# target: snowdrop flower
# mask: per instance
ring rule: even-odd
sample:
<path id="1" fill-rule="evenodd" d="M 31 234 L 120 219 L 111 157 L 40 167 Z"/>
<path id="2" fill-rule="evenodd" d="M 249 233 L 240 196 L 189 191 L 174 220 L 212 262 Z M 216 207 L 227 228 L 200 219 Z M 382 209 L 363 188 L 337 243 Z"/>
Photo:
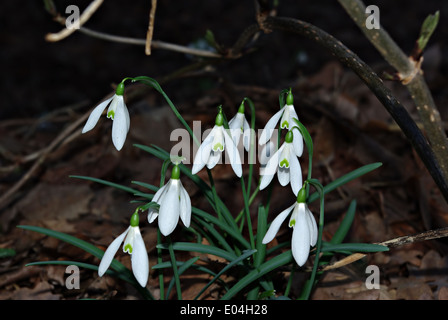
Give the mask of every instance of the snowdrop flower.
<path id="1" fill-rule="evenodd" d="M 289 227 L 293 228 L 291 244 L 291 248 L 294 259 L 299 266 L 303 266 L 306 262 L 308 258 L 310 250 L 310 247 L 316 245 L 318 234 L 317 224 L 313 215 L 305 202 L 306 196 L 305 188 L 302 188 L 298 195 L 297 200 L 294 204 L 283 211 L 273 220 L 266 234 L 263 239 L 262 243 L 266 244 L 273 240 L 273 239 L 279 230 L 281 225 L 288 215 L 292 212 L 289 222 Z"/>
<path id="2" fill-rule="evenodd" d="M 292 190 L 296 196 L 302 186 L 302 173 L 300 164 L 294 149 L 295 147 L 293 143 L 294 138 L 293 131 L 289 131 L 285 137 L 285 141 L 282 145 L 269 159 L 265 167 L 260 170 L 261 175 L 260 190 L 262 190 L 268 186 L 272 180 L 276 172 L 277 172 L 278 179 L 281 185 L 285 186 L 290 182 Z"/>
<path id="3" fill-rule="evenodd" d="M 148 212 L 148 220 L 151 224 L 158 216 L 158 223 L 161 233 L 165 236 L 171 234 L 177 225 L 179 217 L 187 228 L 190 226 L 191 216 L 191 201 L 189 196 L 182 184 L 180 180 L 180 170 L 177 164 L 173 168 L 171 175 L 171 180 L 157 191 L 152 200 L 160 206 L 158 210 L 154 208 L 150 208 Z"/>
<path id="4" fill-rule="evenodd" d="M 107 118 L 111 118 L 113 120 L 112 129 L 112 141 L 117 150 L 120 151 L 124 145 L 130 125 L 130 118 L 128 110 L 124 101 L 123 92 L 124 94 L 124 84 L 122 81 L 117 87 L 115 95 L 108 99 L 102 102 L 96 107 L 94 109 L 90 115 L 81 133 L 86 133 L 95 127 L 105 108 L 109 105 L 107 112 Z"/>
<path id="5" fill-rule="evenodd" d="M 236 115 L 228 122 L 231 133 L 232 138 L 236 146 L 238 146 L 242 133 L 243 135 L 243 145 L 247 152 L 249 151 L 250 143 L 250 126 L 244 115 L 245 109 L 243 101 L 240 106 Z"/>
<path id="6" fill-rule="evenodd" d="M 215 125 L 209 134 L 200 146 L 194 158 L 192 170 L 192 174 L 195 174 L 200 171 L 203 167 L 207 165 L 207 168 L 212 169 L 219 161 L 224 150 L 227 151 L 231 165 L 235 173 L 240 178 L 242 174 L 242 165 L 239 153 L 235 144 L 228 132 L 224 128 L 223 124 L 224 122 L 224 118 L 222 114 L 222 110 L 220 110 L 215 121 Z"/>
<path id="7" fill-rule="evenodd" d="M 123 247 L 123 251 L 129 253 L 131 256 L 131 262 L 133 273 L 138 282 L 142 287 L 146 287 L 149 274 L 149 262 L 144 242 L 140 232 L 139 225 L 138 208 L 132 216 L 130 220 L 130 226 L 110 244 L 101 260 L 98 270 L 99 277 L 102 277 L 109 267 L 122 242 L 124 242 Z"/>
<path id="8" fill-rule="evenodd" d="M 293 96 L 290 90 L 287 96 L 285 106 L 272 116 L 263 129 L 259 139 L 259 145 L 263 145 L 267 143 L 271 138 L 277 124 L 280 119 L 280 126 L 282 129 L 286 129 L 290 130 L 294 127 L 295 123 L 293 119 L 296 118 L 298 121 L 298 117 L 293 104 Z M 294 148 L 297 156 L 301 156 L 303 152 L 303 138 L 299 131 L 298 132 L 294 141 Z"/>

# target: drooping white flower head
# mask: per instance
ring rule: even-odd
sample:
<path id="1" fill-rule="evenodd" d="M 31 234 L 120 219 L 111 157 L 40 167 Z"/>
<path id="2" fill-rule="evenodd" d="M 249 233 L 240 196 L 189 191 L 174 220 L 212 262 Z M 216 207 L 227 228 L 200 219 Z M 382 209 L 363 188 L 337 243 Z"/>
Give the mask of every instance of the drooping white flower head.
<path id="1" fill-rule="evenodd" d="M 102 277 L 109 267 L 122 242 L 124 242 L 123 247 L 123 251 L 129 253 L 131 256 L 131 262 L 133 273 L 138 282 L 142 287 L 146 287 L 149 274 L 149 264 L 148 257 L 144 242 L 140 232 L 139 225 L 138 208 L 131 218 L 130 226 L 110 244 L 101 260 L 98 270 L 99 277 Z"/>
<path id="2" fill-rule="evenodd" d="M 262 190 L 268 186 L 276 172 L 279 181 L 282 186 L 286 186 L 290 182 L 293 193 L 297 195 L 302 186 L 302 172 L 293 141 L 295 138 L 293 131 L 289 131 L 285 137 L 285 141 L 282 145 L 268 160 L 266 166 L 260 169 L 261 178 L 260 185 L 260 190 Z"/>
<path id="3" fill-rule="evenodd" d="M 167 236 L 173 232 L 178 223 L 179 217 L 187 228 L 190 226 L 191 218 L 191 201 L 189 196 L 182 184 L 180 180 L 180 170 L 177 164 L 172 169 L 171 180 L 157 191 L 152 200 L 158 204 L 159 204 L 159 209 L 149 208 L 148 215 L 148 220 L 151 224 L 158 216 L 158 225 L 161 232 L 164 236 Z"/>
<path id="4" fill-rule="evenodd" d="M 279 230 L 281 225 L 291 212 L 292 212 L 288 227 L 293 228 L 291 244 L 291 251 L 296 262 L 299 266 L 303 266 L 307 261 L 311 247 L 317 244 L 318 231 L 316 222 L 314 217 L 303 199 L 304 195 L 299 193 L 297 200 L 294 204 L 283 211 L 273 220 L 261 243 L 266 244 L 273 240 Z"/>
<path id="5" fill-rule="evenodd" d="M 245 117 L 244 113 L 245 111 L 244 102 L 242 102 L 239 108 L 237 113 L 228 123 L 232 138 L 236 146 L 238 146 L 242 134 L 243 138 L 243 145 L 247 152 L 249 151 L 250 145 L 250 126 L 248 122 Z"/>
<path id="6" fill-rule="evenodd" d="M 266 124 L 260 136 L 259 141 L 259 145 L 263 145 L 267 143 L 272 137 L 273 133 L 276 129 L 277 124 L 280 119 L 280 128 L 290 130 L 295 126 L 294 118 L 298 119 L 298 117 L 293 104 L 293 96 L 290 90 L 287 96 L 285 106 L 281 108 L 278 112 L 274 114 L 271 118 Z M 298 130 L 295 137 L 293 142 L 297 156 L 301 156 L 303 152 L 303 138 L 300 132 Z"/>
<path id="7" fill-rule="evenodd" d="M 198 173 L 203 167 L 207 165 L 207 168 L 212 169 L 220 160 L 224 151 L 226 151 L 231 165 L 235 173 L 240 178 L 242 174 L 242 165 L 240 156 L 237 148 L 232 138 L 223 126 L 224 120 L 222 113 L 220 109 L 215 121 L 215 125 L 207 137 L 203 141 L 198 150 L 193 161 L 192 174 Z"/>
<path id="8" fill-rule="evenodd" d="M 86 133 L 95 127 L 105 108 L 109 105 L 107 112 L 107 118 L 111 118 L 113 120 L 112 129 L 112 141 L 117 150 L 120 151 L 124 145 L 130 125 L 130 119 L 129 112 L 125 103 L 123 95 L 124 91 L 124 83 L 122 82 L 117 87 L 115 95 L 99 104 L 91 113 L 81 133 Z"/>

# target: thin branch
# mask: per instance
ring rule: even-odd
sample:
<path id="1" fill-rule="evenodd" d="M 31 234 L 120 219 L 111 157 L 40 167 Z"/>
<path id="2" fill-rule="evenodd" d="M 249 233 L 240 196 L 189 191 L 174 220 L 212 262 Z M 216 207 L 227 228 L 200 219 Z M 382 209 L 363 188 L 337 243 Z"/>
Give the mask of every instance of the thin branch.
<path id="1" fill-rule="evenodd" d="M 197 56 L 212 58 L 224 58 L 223 56 L 217 53 L 210 51 L 203 50 L 191 48 L 179 45 L 165 42 L 157 40 L 152 40 L 151 44 L 151 48 L 168 50 Z M 100 39 L 114 42 L 121 43 L 136 45 L 146 46 L 147 41 L 143 39 L 127 37 L 113 35 L 93 30 L 85 27 L 81 27 L 78 31 L 87 35 Z"/>
<path id="2" fill-rule="evenodd" d="M 434 151 L 434 154 L 439 163 L 444 178 L 448 181 L 448 141 L 441 118 L 440 114 L 429 89 L 425 81 L 421 67 L 423 59 L 422 55 L 408 57 L 393 40 L 382 26 L 378 29 L 373 28 L 371 29 L 366 28 L 366 8 L 361 0 L 338 0 L 341 5 L 361 30 L 367 38 L 375 47 L 388 63 L 398 71 L 397 77 L 407 88 L 415 104 L 421 120 L 429 142 Z"/>
<path id="3" fill-rule="evenodd" d="M 266 16 L 264 19 L 259 19 L 263 30 L 276 30 L 296 33 L 306 37 L 316 42 L 329 50 L 332 54 L 336 56 L 343 65 L 353 70 L 375 95 L 394 119 L 413 146 L 443 195 L 446 201 L 448 201 L 448 186 L 438 160 L 435 156 L 434 152 L 418 126 L 400 102 L 394 97 L 392 93 L 383 83 L 382 79 L 364 62 L 354 53 L 338 40 L 329 34 L 313 25 L 299 20 L 290 18 Z"/>
<path id="4" fill-rule="evenodd" d="M 93 0 L 88 6 L 79 17 L 79 25 L 80 27 L 90 19 L 90 18 L 96 10 L 100 7 L 103 2 L 103 0 Z M 59 32 L 57 33 L 50 33 L 45 36 L 45 39 L 50 42 L 56 42 L 61 40 L 67 37 L 76 31 L 76 28 L 68 28 L 66 27 Z M 63 21 L 64 19 L 64 25 L 66 19 L 62 18 Z M 61 19 L 61 17 L 58 18 Z"/>
<path id="5" fill-rule="evenodd" d="M 153 36 L 154 26 L 155 15 L 157 4 L 157 0 L 151 0 L 151 8 L 149 16 L 149 24 L 146 39 L 145 51 L 146 55 L 150 55 L 151 53 L 151 44 Z"/>
<path id="6" fill-rule="evenodd" d="M 431 240 L 440 238 L 448 236 L 448 228 L 441 228 L 439 229 L 431 230 L 419 233 L 414 235 L 404 236 L 378 243 L 377 244 L 386 246 L 390 248 L 393 248 L 416 242 Z M 339 268 L 348 265 L 363 258 L 367 255 L 363 253 L 354 253 L 334 263 L 320 267 L 319 271 L 327 271 Z"/>

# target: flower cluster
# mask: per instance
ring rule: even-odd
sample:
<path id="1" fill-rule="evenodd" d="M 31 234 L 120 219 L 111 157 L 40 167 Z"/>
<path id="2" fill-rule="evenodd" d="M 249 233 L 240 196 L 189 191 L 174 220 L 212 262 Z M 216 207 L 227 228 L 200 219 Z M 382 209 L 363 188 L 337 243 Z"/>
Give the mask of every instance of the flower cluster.
<path id="1" fill-rule="evenodd" d="M 293 97 L 290 89 L 286 99 L 286 103 L 266 124 L 259 139 L 259 144 L 266 152 L 260 171 L 260 190 L 265 189 L 272 181 L 276 173 L 279 183 L 283 186 L 290 184 L 293 194 L 297 197 L 297 201 L 278 215 L 273 221 L 263 239 L 264 245 L 273 239 L 283 222 L 290 213 L 289 227 L 293 228 L 291 244 L 293 257 L 299 266 L 304 265 L 307 260 L 311 246 L 315 246 L 317 239 L 317 229 L 316 222 L 306 203 L 306 196 L 299 159 L 302 155 L 304 146 L 302 134 L 293 123 L 298 119 L 293 103 Z M 213 169 L 222 159 L 226 155 L 236 176 L 242 177 L 242 164 L 239 152 L 237 147 L 241 139 L 245 150 L 249 152 L 251 129 L 246 119 L 243 100 L 236 115 L 227 123 L 220 107 L 215 120 L 215 124 L 208 136 L 201 143 L 194 158 L 191 173 L 196 174 L 204 168 Z M 153 223 L 157 218 L 159 231 L 165 236 L 169 236 L 175 229 L 180 219 L 186 228 L 190 227 L 192 209 L 189 195 L 181 183 L 180 176 L 181 171 L 179 163 L 174 163 L 170 180 L 155 193 L 149 206 L 147 218 L 149 223 Z M 129 227 L 113 241 L 107 249 L 99 265 L 98 275 L 102 277 L 109 267 L 122 242 L 123 251 L 131 255 L 133 273 L 141 286 L 146 286 L 149 272 L 148 257 L 140 231 L 138 213 L 140 206 L 132 216 Z M 130 126 L 129 113 L 123 98 L 124 88 L 124 81 L 117 86 L 115 95 L 101 103 L 93 110 L 82 131 L 84 133 L 93 129 L 108 105 L 107 117 L 113 120 L 112 131 L 112 141 L 118 151 L 122 149 Z M 280 120 L 280 129 L 287 130 L 283 143 L 277 151 L 273 150 L 272 134 Z"/>

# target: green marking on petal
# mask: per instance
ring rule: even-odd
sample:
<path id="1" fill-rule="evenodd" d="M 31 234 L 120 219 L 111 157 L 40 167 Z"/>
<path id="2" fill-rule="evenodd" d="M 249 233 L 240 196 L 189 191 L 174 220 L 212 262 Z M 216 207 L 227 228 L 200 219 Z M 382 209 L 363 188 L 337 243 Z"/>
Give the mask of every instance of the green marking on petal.
<path id="1" fill-rule="evenodd" d="M 295 219 L 291 219 L 289 223 L 289 227 L 294 227 L 296 222 Z"/>
<path id="2" fill-rule="evenodd" d="M 131 245 L 132 244 L 126 244 L 124 248 L 124 251 L 130 254 L 132 254 L 133 249 Z"/>
<path id="3" fill-rule="evenodd" d="M 290 168 L 289 167 L 289 163 L 287 159 L 285 158 L 280 162 L 279 166 L 282 167 Z"/>
<path id="4" fill-rule="evenodd" d="M 214 145 L 212 149 L 214 150 L 212 151 L 218 151 L 218 148 L 221 152 L 222 151 L 224 150 L 224 146 L 220 143 L 218 143 Z"/>
<path id="5" fill-rule="evenodd" d="M 289 122 L 286 120 L 282 122 L 281 127 L 282 129 L 287 128 L 289 128 Z"/>
<path id="6" fill-rule="evenodd" d="M 113 121 L 115 113 L 113 110 L 110 110 L 107 114 L 107 118 L 111 118 Z"/>

